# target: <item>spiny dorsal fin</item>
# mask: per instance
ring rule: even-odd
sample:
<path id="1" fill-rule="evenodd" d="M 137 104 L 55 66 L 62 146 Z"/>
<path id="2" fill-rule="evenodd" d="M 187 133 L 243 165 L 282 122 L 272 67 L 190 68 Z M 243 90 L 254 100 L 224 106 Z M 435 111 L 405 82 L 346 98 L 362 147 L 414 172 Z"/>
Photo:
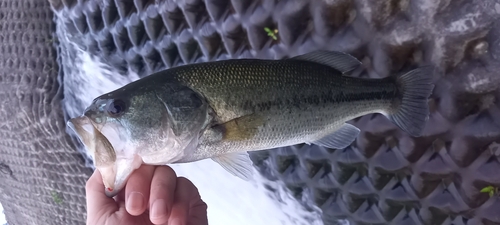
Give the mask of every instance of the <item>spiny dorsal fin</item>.
<path id="1" fill-rule="evenodd" d="M 335 51 L 318 50 L 312 52 L 290 58 L 294 60 L 301 60 L 313 62 L 321 64 L 332 67 L 338 70 L 344 74 L 351 71 L 355 69 L 361 65 L 360 61 L 354 57 L 346 53 Z"/>

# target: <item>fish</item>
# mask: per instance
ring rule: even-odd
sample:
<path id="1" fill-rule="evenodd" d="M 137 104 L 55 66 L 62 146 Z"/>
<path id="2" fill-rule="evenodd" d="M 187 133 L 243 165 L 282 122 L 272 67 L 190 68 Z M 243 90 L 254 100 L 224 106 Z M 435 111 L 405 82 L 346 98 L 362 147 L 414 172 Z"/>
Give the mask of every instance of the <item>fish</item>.
<path id="1" fill-rule="evenodd" d="M 233 59 L 196 63 L 173 67 L 153 73 L 95 98 L 82 115 L 69 119 L 67 124 L 75 133 L 94 159 L 95 167 L 101 172 L 107 197 L 114 197 L 124 187 L 130 174 L 143 164 L 162 165 L 193 162 L 210 158 L 231 174 L 245 180 L 251 180 L 254 172 L 248 152 L 273 149 L 300 144 L 318 145 L 326 148 L 343 149 L 352 144 L 360 133 L 360 129 L 347 122 L 361 116 L 377 113 L 382 114 L 400 129 L 412 136 L 421 136 L 429 117 L 428 99 L 434 90 L 433 80 L 434 71 L 432 66 L 421 66 L 396 76 L 374 79 L 352 76 L 352 72 L 363 65 L 358 59 L 347 53 L 336 51 L 319 50 L 284 59 Z"/>

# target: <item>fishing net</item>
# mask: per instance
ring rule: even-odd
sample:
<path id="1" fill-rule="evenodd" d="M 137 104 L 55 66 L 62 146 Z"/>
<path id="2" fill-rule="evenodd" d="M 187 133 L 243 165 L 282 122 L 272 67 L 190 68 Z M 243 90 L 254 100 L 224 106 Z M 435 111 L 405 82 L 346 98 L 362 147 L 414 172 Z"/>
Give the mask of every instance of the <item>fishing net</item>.
<path id="1" fill-rule="evenodd" d="M 63 132 L 65 127 L 61 102 L 61 91 L 58 81 L 59 66 L 56 61 L 56 51 L 54 47 L 53 30 L 54 30 L 53 15 L 48 1 L 18 0 L 5 0 L 0 2 L 0 144 L 0 201 L 3 206 L 9 225 L 48 224 L 83 224 L 85 220 L 85 198 L 84 187 L 91 170 L 86 168 L 81 154 L 77 152 L 69 137 Z"/>

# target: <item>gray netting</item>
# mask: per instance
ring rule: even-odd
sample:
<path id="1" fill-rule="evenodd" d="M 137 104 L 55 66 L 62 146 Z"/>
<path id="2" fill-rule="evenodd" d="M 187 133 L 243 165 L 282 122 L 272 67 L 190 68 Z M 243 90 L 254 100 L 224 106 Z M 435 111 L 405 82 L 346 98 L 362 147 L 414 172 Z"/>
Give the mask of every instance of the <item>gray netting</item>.
<path id="1" fill-rule="evenodd" d="M 498 75 L 500 48 L 498 35 L 500 31 L 500 4 L 493 1 L 450 0 L 358 0 L 312 1 L 290 0 L 270 1 L 232 0 L 123 1 L 115 0 L 89 1 L 63 1 L 54 6 L 60 16 L 59 20 L 71 41 L 107 62 L 124 73 L 130 69 L 142 77 L 159 70 L 188 63 L 244 57 L 283 58 L 319 49 L 340 50 L 350 53 L 362 60 L 370 78 L 381 78 L 423 64 L 434 64 L 440 69 L 442 76 L 436 78 L 436 87 L 430 101 L 431 114 L 429 122 L 422 137 L 414 138 L 401 131 L 381 115 L 370 115 L 351 121 L 362 130 L 356 141 L 346 149 L 336 150 L 304 145 L 251 153 L 255 165 L 271 180 L 282 180 L 299 200 L 308 195 L 313 198 L 304 200 L 321 208 L 324 220 L 329 223 L 343 217 L 358 224 L 461 224 L 500 223 L 494 209 L 500 207 L 499 197 L 491 198 L 478 190 L 488 185 L 500 186 L 499 160 L 496 152 L 500 141 L 500 96 Z M 74 116 L 86 105 L 76 104 L 82 97 L 67 95 L 66 113 Z M 75 90 L 79 77 L 65 79 L 65 84 Z M 277 29 L 276 40 L 268 36 L 263 28 Z"/>
<path id="2" fill-rule="evenodd" d="M 4 208 L 7 220 L 10 225 L 46 224 L 82 224 L 85 220 L 85 202 L 84 187 L 91 170 L 84 167 L 84 161 L 80 153 L 76 151 L 67 134 L 63 132 L 65 127 L 61 105 L 61 90 L 57 80 L 58 72 L 55 49 L 53 45 L 53 16 L 48 0 L 1 0 L 0 5 L 0 167 L 0 201 Z"/>

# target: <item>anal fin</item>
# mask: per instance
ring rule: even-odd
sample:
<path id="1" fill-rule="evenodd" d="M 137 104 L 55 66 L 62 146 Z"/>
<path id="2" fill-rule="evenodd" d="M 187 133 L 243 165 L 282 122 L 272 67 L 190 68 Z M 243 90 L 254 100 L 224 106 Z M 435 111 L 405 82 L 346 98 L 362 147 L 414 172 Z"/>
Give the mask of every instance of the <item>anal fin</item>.
<path id="1" fill-rule="evenodd" d="M 216 162 L 222 166 L 225 170 L 234 175 L 246 181 L 250 180 L 253 175 L 252 161 L 250 159 L 247 152 L 243 152 L 241 153 L 234 153 L 226 154 L 212 158 L 212 160 Z"/>
<path id="2" fill-rule="evenodd" d="M 326 136 L 314 141 L 311 141 L 311 143 L 317 145 L 329 148 L 338 149 L 343 149 L 350 145 L 356 139 L 360 132 L 360 130 L 356 127 L 350 124 L 344 123 L 346 124 L 342 125 L 339 129 L 332 133 Z"/>

